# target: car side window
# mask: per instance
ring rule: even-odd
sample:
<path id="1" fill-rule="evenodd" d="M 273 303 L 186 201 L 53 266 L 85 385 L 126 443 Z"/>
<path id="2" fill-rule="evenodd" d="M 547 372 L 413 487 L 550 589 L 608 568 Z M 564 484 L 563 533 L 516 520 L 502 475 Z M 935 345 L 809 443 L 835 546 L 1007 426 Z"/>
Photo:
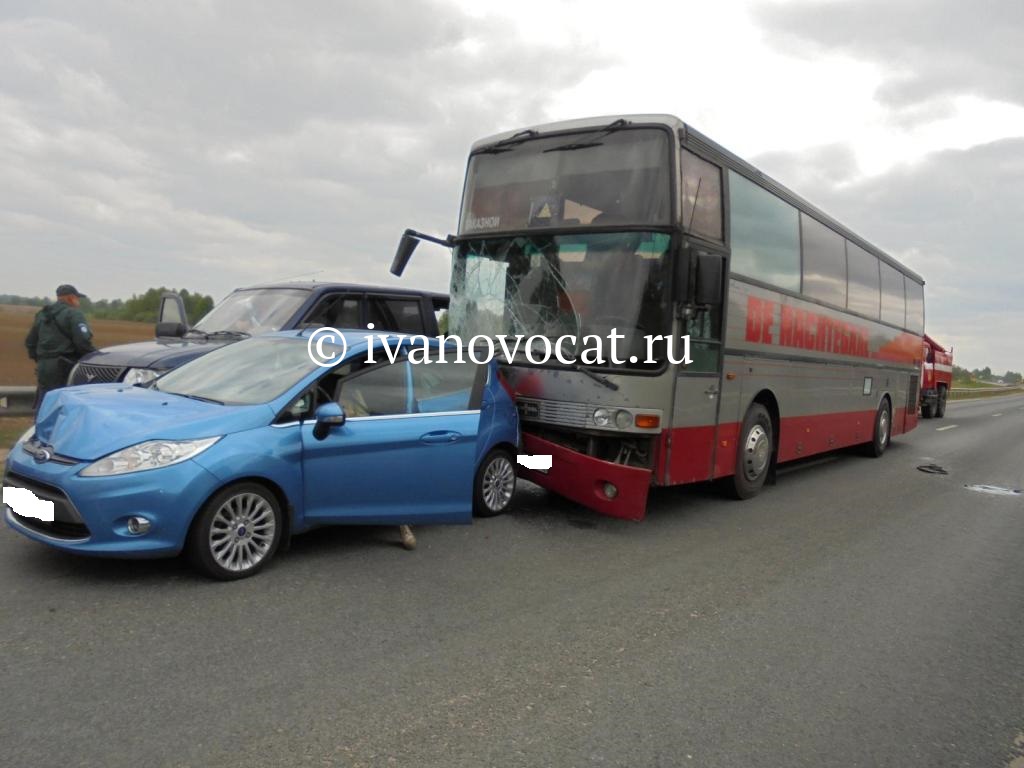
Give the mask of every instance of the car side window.
<path id="1" fill-rule="evenodd" d="M 433 413 L 449 411 L 461 411 L 470 409 L 476 382 L 480 366 L 470 361 L 459 363 L 453 360 L 443 363 L 417 364 L 412 366 L 413 396 L 415 411 L 421 413 Z"/>
<path id="2" fill-rule="evenodd" d="M 386 362 L 362 368 L 340 378 L 335 395 L 336 400 L 345 410 L 348 418 L 359 417 L 409 414 L 412 404 L 409 391 L 410 364 L 407 359 L 402 359 L 394 363 Z"/>
<path id="3" fill-rule="evenodd" d="M 360 302 L 357 297 L 341 294 L 330 294 L 321 299 L 303 322 L 308 325 L 317 325 L 336 328 L 361 328 Z"/>
<path id="4" fill-rule="evenodd" d="M 368 322 L 374 322 L 376 330 L 390 330 L 404 333 L 417 334 L 423 333 L 424 325 L 419 299 L 395 299 L 370 296 L 368 300 Z"/>

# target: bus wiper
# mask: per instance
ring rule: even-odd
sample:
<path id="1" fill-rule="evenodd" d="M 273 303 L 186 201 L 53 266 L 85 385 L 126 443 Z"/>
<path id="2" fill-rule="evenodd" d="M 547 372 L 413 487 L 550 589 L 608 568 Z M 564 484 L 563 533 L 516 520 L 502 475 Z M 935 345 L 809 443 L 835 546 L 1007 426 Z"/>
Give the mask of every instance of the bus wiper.
<path id="1" fill-rule="evenodd" d="M 202 337 L 205 340 L 209 338 L 209 334 L 203 331 L 195 329 L 189 329 L 183 336 L 191 336 L 193 335 Z"/>
<path id="2" fill-rule="evenodd" d="M 544 152 L 569 151 L 597 146 L 601 146 L 602 142 L 593 140 L 588 142 L 571 142 L 567 144 L 546 149 Z M 608 135 L 620 129 L 625 127 L 629 124 L 627 120 L 619 118 L 603 128 L 588 132 L 597 134 L 595 138 L 600 138 Z"/>
<path id="3" fill-rule="evenodd" d="M 538 135 L 537 131 L 531 129 L 527 129 L 516 133 L 509 137 L 479 151 L 480 154 L 495 154 L 510 151 L 516 146 Z"/>
<path id="4" fill-rule="evenodd" d="M 573 370 L 580 372 L 605 387 L 615 391 L 619 391 L 619 386 L 613 382 L 579 364 L 573 366 Z"/>
<path id="5" fill-rule="evenodd" d="M 581 142 L 571 143 L 550 148 L 543 150 L 543 153 L 546 153 L 562 151 L 571 151 L 599 146 L 603 145 L 603 142 L 595 141 L 590 142 Z"/>
<path id="6" fill-rule="evenodd" d="M 244 338 L 251 337 L 252 334 L 248 332 L 237 330 L 219 330 L 214 332 L 207 334 L 207 338 L 219 337 L 220 336 L 236 336 Z"/>

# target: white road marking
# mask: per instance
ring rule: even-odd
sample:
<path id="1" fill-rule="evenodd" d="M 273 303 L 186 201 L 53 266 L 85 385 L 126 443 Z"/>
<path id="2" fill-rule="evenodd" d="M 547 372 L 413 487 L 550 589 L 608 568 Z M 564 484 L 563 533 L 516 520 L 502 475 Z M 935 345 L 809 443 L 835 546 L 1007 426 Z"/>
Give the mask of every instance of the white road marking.
<path id="1" fill-rule="evenodd" d="M 959 425 L 950 425 L 942 427 L 936 429 L 936 431 L 944 431 L 953 429 L 958 427 Z"/>
<path id="2" fill-rule="evenodd" d="M 1002 413 L 996 413 L 991 415 L 994 417 L 999 417 L 1003 415 Z"/>

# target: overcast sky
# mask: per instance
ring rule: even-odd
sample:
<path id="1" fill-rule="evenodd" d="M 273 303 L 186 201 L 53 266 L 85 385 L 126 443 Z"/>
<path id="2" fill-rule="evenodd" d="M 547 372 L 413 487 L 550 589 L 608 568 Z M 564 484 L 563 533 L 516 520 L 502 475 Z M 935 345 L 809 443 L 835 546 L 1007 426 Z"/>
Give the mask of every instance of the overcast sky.
<path id="1" fill-rule="evenodd" d="M 239 285 L 298 277 L 389 284 L 389 259 L 405 226 L 445 234 L 455 227 L 466 153 L 473 139 L 501 130 L 580 116 L 659 112 L 675 113 L 824 209 L 925 276 L 929 333 L 955 347 L 959 365 L 1024 370 L 1024 259 L 1024 4 L 1018 0 L 747 0 L 703 2 L 452 2 L 40 2 L 3 1 L 0 14 L 0 294 L 49 295 L 60 282 L 72 282 L 95 298 L 118 298 L 161 284 L 221 295 Z M 449 258 L 441 248 L 422 247 L 402 283 L 446 290 Z"/>

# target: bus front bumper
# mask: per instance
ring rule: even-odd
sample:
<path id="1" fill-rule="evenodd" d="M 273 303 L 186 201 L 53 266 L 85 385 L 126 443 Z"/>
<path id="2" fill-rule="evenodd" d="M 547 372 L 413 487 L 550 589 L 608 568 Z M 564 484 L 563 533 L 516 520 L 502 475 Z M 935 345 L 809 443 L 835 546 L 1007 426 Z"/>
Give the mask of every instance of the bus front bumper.
<path id="1" fill-rule="evenodd" d="M 524 432 L 522 436 L 523 446 L 528 455 L 552 455 L 552 468 L 546 472 L 519 467 L 520 476 L 603 515 L 630 520 L 639 521 L 645 517 L 647 497 L 653 474 L 651 470 L 627 466 L 594 458 L 531 434 Z"/>

